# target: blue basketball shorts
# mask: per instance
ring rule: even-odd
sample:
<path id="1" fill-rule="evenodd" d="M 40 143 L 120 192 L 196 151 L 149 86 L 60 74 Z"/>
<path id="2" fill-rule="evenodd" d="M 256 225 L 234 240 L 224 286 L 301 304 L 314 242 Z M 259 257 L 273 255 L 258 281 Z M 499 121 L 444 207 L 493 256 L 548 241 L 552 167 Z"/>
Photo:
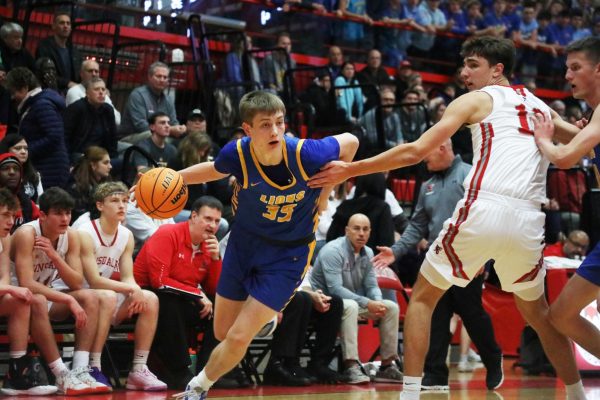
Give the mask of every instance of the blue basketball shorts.
<path id="1" fill-rule="evenodd" d="M 236 301 L 245 301 L 249 295 L 265 305 L 276 311 L 282 310 L 289 301 L 300 284 L 308 268 L 315 246 L 314 239 L 311 243 L 290 248 L 272 245 L 261 238 L 246 231 L 234 226 L 231 232 L 223 260 L 222 269 L 216 293 L 225 298 Z"/>
<path id="2" fill-rule="evenodd" d="M 596 285 L 600 286 L 600 243 L 598 243 L 591 252 L 587 255 L 585 259 L 579 267 L 576 272 L 580 276 Z"/>

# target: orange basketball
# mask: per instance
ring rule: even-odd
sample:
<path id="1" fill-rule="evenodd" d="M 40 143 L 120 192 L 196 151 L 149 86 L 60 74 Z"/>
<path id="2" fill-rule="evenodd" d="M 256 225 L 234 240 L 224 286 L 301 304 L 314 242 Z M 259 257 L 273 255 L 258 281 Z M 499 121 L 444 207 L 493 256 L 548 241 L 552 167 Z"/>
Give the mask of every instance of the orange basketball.
<path id="1" fill-rule="evenodd" d="M 171 169 L 162 167 L 152 169 L 145 173 L 139 180 L 135 189 L 135 196 L 138 206 L 144 213 L 153 218 L 158 219 L 164 219 L 172 217 L 179 213 L 184 207 L 188 198 L 188 193 L 187 186 L 179 173 Z"/>

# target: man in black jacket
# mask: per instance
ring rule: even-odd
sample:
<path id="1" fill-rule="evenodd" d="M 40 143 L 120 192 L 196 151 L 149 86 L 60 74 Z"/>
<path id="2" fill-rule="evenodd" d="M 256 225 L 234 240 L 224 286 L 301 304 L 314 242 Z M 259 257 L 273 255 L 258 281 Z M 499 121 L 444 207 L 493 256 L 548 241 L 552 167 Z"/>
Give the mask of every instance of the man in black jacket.
<path id="1" fill-rule="evenodd" d="M 59 12 L 54 17 L 52 27 L 53 35 L 41 40 L 36 51 L 36 59 L 43 57 L 47 57 L 53 60 L 56 67 L 58 75 L 58 86 L 60 91 L 66 93 L 67 89 L 76 84 L 77 78 L 77 68 L 80 64 L 80 57 L 77 51 L 71 47 L 66 46 L 72 31 L 70 14 Z"/>
<path id="2" fill-rule="evenodd" d="M 107 89 L 104 82 L 101 78 L 95 77 L 85 83 L 86 97 L 78 100 L 67 107 L 64 113 L 65 138 L 71 164 L 73 164 L 86 148 L 92 145 L 100 146 L 108 150 L 111 157 L 116 157 L 117 151 L 116 125 L 113 107 L 105 102 Z"/>

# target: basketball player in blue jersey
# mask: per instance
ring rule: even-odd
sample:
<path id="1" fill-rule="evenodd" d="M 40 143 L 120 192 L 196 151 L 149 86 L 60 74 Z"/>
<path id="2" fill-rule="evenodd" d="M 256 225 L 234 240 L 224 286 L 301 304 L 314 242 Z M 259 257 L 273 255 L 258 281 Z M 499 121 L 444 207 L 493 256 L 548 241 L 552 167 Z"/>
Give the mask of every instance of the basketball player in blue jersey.
<path id="1" fill-rule="evenodd" d="M 589 123 L 575 136 L 568 144 L 558 147 L 552 141 L 554 128 L 553 121 L 541 115 L 537 117 L 535 132 L 536 141 L 542 153 L 559 168 L 570 168 L 594 149 L 593 168 L 599 185 L 598 163 L 600 147 L 600 38 L 590 37 L 572 43 L 567 46 L 567 70 L 565 78 L 571 85 L 574 98 L 585 100 L 594 111 Z M 588 320 L 581 315 L 581 310 L 595 299 L 600 310 L 600 244 L 596 244 L 595 248 L 590 252 L 550 308 L 550 318 L 555 327 L 562 333 L 571 338 L 595 357 L 600 358 L 600 331 Z"/>
<path id="2" fill-rule="evenodd" d="M 237 221 L 231 231 L 216 295 L 214 322 L 215 337 L 221 342 L 213 351 L 205 368 L 189 382 L 186 391 L 175 396 L 189 400 L 205 399 L 208 391 L 214 382 L 240 362 L 252 340 L 262 327 L 283 309 L 301 282 L 313 253 L 319 209 L 324 209 L 331 188 L 313 189 L 308 187 L 308 179 L 328 162 L 339 159 L 349 161 L 353 158 L 358 146 L 358 138 L 348 133 L 332 136 L 319 140 L 301 140 L 284 136 L 285 124 L 285 106 L 277 96 L 263 91 L 255 91 L 245 95 L 240 102 L 240 112 L 246 137 L 230 143 L 223 148 L 215 161 L 199 164 L 180 171 L 187 184 L 197 184 L 224 178 L 232 174 L 237 179 L 232 200 Z"/>

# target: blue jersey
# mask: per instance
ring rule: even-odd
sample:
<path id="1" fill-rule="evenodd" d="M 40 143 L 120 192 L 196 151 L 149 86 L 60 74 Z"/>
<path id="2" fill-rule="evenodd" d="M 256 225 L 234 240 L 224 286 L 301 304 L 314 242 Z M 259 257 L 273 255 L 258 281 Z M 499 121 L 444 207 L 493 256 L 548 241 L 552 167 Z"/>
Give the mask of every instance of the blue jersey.
<path id="1" fill-rule="evenodd" d="M 217 171 L 234 175 L 237 180 L 232 203 L 235 214 L 235 223 L 232 229 L 241 228 L 269 241 L 279 243 L 303 241 L 313 234 L 318 223 L 317 203 L 321 190 L 308 187 L 307 180 L 328 162 L 339 158 L 339 143 L 335 138 L 329 137 L 319 140 L 302 140 L 286 136 L 283 155 L 285 163 L 291 175 L 291 182 L 284 186 L 280 186 L 272 181 L 264 172 L 252 147 L 250 138 L 244 138 L 226 145 L 221 151 L 214 164 Z"/>

